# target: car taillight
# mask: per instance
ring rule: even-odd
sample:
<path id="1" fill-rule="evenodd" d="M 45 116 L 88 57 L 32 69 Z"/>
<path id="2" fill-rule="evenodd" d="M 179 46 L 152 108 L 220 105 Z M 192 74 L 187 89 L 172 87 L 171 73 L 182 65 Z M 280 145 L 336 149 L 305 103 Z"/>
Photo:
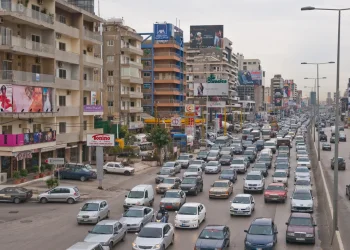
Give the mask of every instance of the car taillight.
<path id="1" fill-rule="evenodd" d="M 72 195 L 77 196 L 78 194 L 76 192 Z"/>

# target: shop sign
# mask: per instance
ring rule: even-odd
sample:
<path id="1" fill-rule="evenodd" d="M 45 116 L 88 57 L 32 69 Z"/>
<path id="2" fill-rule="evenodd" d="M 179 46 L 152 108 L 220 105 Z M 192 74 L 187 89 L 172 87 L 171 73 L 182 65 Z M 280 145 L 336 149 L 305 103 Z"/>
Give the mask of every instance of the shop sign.
<path id="1" fill-rule="evenodd" d="M 13 153 L 14 157 L 16 157 L 16 160 L 19 161 L 25 159 L 31 159 L 32 157 L 32 152 L 28 151 L 23 151 L 25 152 L 19 152 Z"/>
<path id="2" fill-rule="evenodd" d="M 171 120 L 171 126 L 175 127 L 180 126 L 181 126 L 181 117 L 172 117 Z"/>
<path id="3" fill-rule="evenodd" d="M 87 146 L 105 147 L 106 146 L 114 146 L 115 144 L 115 138 L 114 134 L 87 134 Z"/>

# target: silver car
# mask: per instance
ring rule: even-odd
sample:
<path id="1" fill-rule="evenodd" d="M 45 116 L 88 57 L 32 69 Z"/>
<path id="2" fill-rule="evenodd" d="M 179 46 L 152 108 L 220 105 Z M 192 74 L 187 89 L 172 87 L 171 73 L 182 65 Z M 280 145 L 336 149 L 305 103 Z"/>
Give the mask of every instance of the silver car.
<path id="1" fill-rule="evenodd" d="M 154 222 L 148 224 L 138 233 L 137 237 L 132 244 L 132 248 L 133 250 L 156 249 L 160 249 L 164 250 L 174 243 L 174 226 L 170 223 L 158 223 Z"/>
<path id="2" fill-rule="evenodd" d="M 309 190 L 301 189 L 296 189 L 293 194 L 291 198 L 291 212 L 313 212 L 313 207 L 314 205 L 313 198 L 310 191 Z"/>
<path id="3" fill-rule="evenodd" d="M 125 225 L 120 222 L 116 220 L 104 220 L 95 225 L 93 229 L 89 231 L 89 234 L 85 237 L 84 242 L 92 242 L 101 243 L 102 246 L 108 246 L 110 250 L 120 241 L 124 241 L 127 231 L 126 225 Z"/>
<path id="4" fill-rule="evenodd" d="M 211 173 L 220 173 L 221 171 L 221 163 L 217 161 L 209 161 L 206 166 L 205 168 L 205 172 L 206 174 Z"/>
<path id="5" fill-rule="evenodd" d="M 148 223 L 153 221 L 154 219 L 154 212 L 153 208 L 146 207 L 142 206 L 133 206 L 135 207 L 130 207 L 123 215 L 121 219 L 119 221 L 127 226 L 127 231 L 134 231 L 138 232 Z"/>
<path id="6" fill-rule="evenodd" d="M 207 157 L 207 161 L 216 161 L 218 160 L 220 156 L 219 154 L 219 150 L 211 150 L 208 155 Z"/>
<path id="7" fill-rule="evenodd" d="M 77 220 L 78 224 L 95 224 L 102 220 L 106 218 L 109 218 L 110 210 L 106 200 L 92 200 L 91 201 L 87 201 L 81 209 L 77 216 Z"/>
<path id="8" fill-rule="evenodd" d="M 181 164 L 177 162 L 171 161 L 173 162 L 167 162 L 163 164 L 163 168 L 173 168 L 175 172 L 176 173 L 180 173 L 181 171 Z"/>
<path id="9" fill-rule="evenodd" d="M 294 175 L 295 181 L 299 178 L 307 179 L 311 180 L 311 176 L 310 171 L 307 167 L 298 166 L 295 171 L 295 177 Z"/>
<path id="10" fill-rule="evenodd" d="M 202 168 L 203 172 L 206 164 L 206 162 L 204 160 L 194 160 L 192 161 L 190 166 L 193 165 L 198 165 Z"/>
<path id="11" fill-rule="evenodd" d="M 176 189 L 172 190 L 169 190 L 163 195 L 161 200 L 160 201 L 160 206 L 164 206 L 167 210 L 173 209 L 171 210 L 179 210 L 184 203 L 186 203 L 186 195 L 184 191 L 180 190 L 174 190 Z"/>
<path id="12" fill-rule="evenodd" d="M 58 186 L 54 188 L 38 195 L 38 200 L 40 203 L 55 202 L 66 202 L 70 204 L 72 204 L 80 200 L 80 193 L 78 188 L 74 186 Z"/>

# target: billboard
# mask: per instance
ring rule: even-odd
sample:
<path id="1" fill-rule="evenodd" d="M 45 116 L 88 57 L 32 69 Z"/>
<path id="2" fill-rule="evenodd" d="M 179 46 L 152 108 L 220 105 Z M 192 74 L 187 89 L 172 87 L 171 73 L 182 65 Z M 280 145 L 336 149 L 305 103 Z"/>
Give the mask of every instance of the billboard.
<path id="1" fill-rule="evenodd" d="M 212 108 L 224 108 L 226 106 L 226 102 L 224 101 L 208 101 L 207 103 L 207 107 Z"/>
<path id="2" fill-rule="evenodd" d="M 218 47 L 223 48 L 223 39 L 224 35 L 223 32 L 224 26 L 222 25 L 201 25 L 199 26 L 190 26 L 190 48 L 205 48 Z"/>
<path id="3" fill-rule="evenodd" d="M 52 130 L 53 131 L 49 131 L 30 133 L 24 133 L 24 145 L 34 144 L 41 143 L 56 141 L 56 131 Z"/>
<path id="4" fill-rule="evenodd" d="M 291 94 L 290 91 L 290 85 L 288 81 L 289 80 L 285 80 L 284 82 L 283 91 L 283 97 L 285 98 L 289 98 Z"/>
<path id="5" fill-rule="evenodd" d="M 113 134 L 88 134 L 86 135 L 87 141 L 87 146 L 94 146 L 99 147 L 110 146 L 114 146 L 115 144 L 115 135 Z"/>
<path id="6" fill-rule="evenodd" d="M 165 23 L 161 23 L 163 24 L 154 24 L 154 39 L 157 40 L 168 40 L 172 37 L 174 36 L 174 32 L 173 25 L 171 24 Z"/>
<path id="7" fill-rule="evenodd" d="M 13 112 L 47 112 L 53 110 L 53 88 L 45 88 L 28 86 L 24 86 L 12 85 Z"/>
<path id="8" fill-rule="evenodd" d="M 228 84 L 226 83 L 194 83 L 194 96 L 228 96 Z"/>
<path id="9" fill-rule="evenodd" d="M 311 105 L 316 105 L 316 92 L 310 92 L 310 97 Z"/>
<path id="10" fill-rule="evenodd" d="M 12 93 L 12 85 L 10 84 L 3 84 L 0 89 L 1 91 L 0 102 L 1 112 L 13 112 L 13 108 Z"/>
<path id="11" fill-rule="evenodd" d="M 282 93 L 282 89 L 278 88 L 277 87 L 274 91 L 274 103 L 276 107 L 281 107 L 282 105 L 283 94 Z"/>
<path id="12" fill-rule="evenodd" d="M 240 85 L 262 85 L 262 71 L 249 71 L 245 70 L 244 72 L 243 70 L 238 72 L 238 78 Z"/>

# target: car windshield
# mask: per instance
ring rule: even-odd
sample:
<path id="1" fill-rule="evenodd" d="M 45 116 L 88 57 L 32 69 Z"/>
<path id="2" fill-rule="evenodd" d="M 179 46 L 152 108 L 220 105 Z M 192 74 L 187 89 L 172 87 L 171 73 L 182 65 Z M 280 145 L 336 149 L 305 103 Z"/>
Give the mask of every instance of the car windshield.
<path id="1" fill-rule="evenodd" d="M 244 160 L 242 159 L 233 159 L 231 163 L 234 164 L 244 164 Z"/>
<path id="2" fill-rule="evenodd" d="M 284 191 L 285 190 L 284 186 L 280 185 L 269 185 L 267 188 L 267 190 L 279 190 Z"/>
<path id="3" fill-rule="evenodd" d="M 283 171 L 279 172 L 275 172 L 273 175 L 273 177 L 287 177 L 287 173 Z"/>
<path id="4" fill-rule="evenodd" d="M 250 233 L 248 234 L 257 235 L 272 235 L 273 233 L 272 231 L 272 227 L 268 225 L 256 225 L 252 224 L 248 232 Z"/>
<path id="5" fill-rule="evenodd" d="M 311 218 L 296 217 L 292 217 L 289 222 L 289 225 L 292 226 L 307 226 L 311 227 L 313 223 L 312 222 Z"/>
<path id="6" fill-rule="evenodd" d="M 185 171 L 188 172 L 198 172 L 198 169 L 196 168 L 189 168 Z"/>
<path id="7" fill-rule="evenodd" d="M 228 169 L 226 170 L 224 170 L 220 173 L 223 174 L 228 174 L 232 175 L 233 173 L 233 171 Z"/>
<path id="8" fill-rule="evenodd" d="M 271 161 L 271 159 L 267 157 L 261 157 L 257 160 L 260 161 Z"/>
<path id="9" fill-rule="evenodd" d="M 214 182 L 213 187 L 228 187 L 229 186 L 227 182 Z"/>
<path id="10" fill-rule="evenodd" d="M 199 160 L 195 161 L 192 161 L 191 164 L 196 165 L 201 165 L 202 163 L 202 161 L 197 161 Z"/>
<path id="11" fill-rule="evenodd" d="M 246 176 L 246 180 L 261 180 L 262 179 L 260 175 L 254 174 L 249 174 Z"/>
<path id="12" fill-rule="evenodd" d="M 130 191 L 128 195 L 128 198 L 134 198 L 139 199 L 144 197 L 144 192 L 142 191 Z"/>
<path id="13" fill-rule="evenodd" d="M 250 204 L 250 197 L 235 197 L 233 201 L 232 202 L 232 203 L 241 204 Z"/>
<path id="14" fill-rule="evenodd" d="M 220 240 L 224 239 L 224 234 L 222 230 L 210 229 L 204 229 L 199 236 L 200 239 L 209 239 Z"/>
<path id="15" fill-rule="evenodd" d="M 254 154 L 254 152 L 250 150 L 246 150 L 244 153 L 244 155 L 250 155 Z"/>
<path id="16" fill-rule="evenodd" d="M 309 180 L 296 180 L 295 184 L 297 185 L 304 186 L 309 186 L 311 184 Z"/>
<path id="17" fill-rule="evenodd" d="M 307 173 L 309 172 L 308 168 L 303 168 L 297 167 L 296 170 L 296 172 Z"/>
<path id="18" fill-rule="evenodd" d="M 170 170 L 168 169 L 161 169 L 159 174 L 162 175 L 169 175 L 170 174 Z"/>
<path id="19" fill-rule="evenodd" d="M 308 154 L 307 151 L 303 150 L 300 150 L 296 153 L 299 154 L 304 155 L 302 154 L 307 155 Z"/>
<path id="20" fill-rule="evenodd" d="M 81 210 L 82 211 L 98 211 L 99 209 L 99 204 L 97 203 L 85 203 Z"/>
<path id="21" fill-rule="evenodd" d="M 164 198 L 180 198 L 180 194 L 177 192 L 166 192 L 164 196 Z"/>
<path id="22" fill-rule="evenodd" d="M 276 145 L 272 142 L 267 142 L 263 145 L 268 146 L 274 146 Z"/>
<path id="23" fill-rule="evenodd" d="M 216 166 L 219 164 L 215 161 L 211 161 L 213 162 L 208 162 L 206 166 Z"/>
<path id="24" fill-rule="evenodd" d="M 243 144 L 248 145 L 254 144 L 251 142 L 253 141 L 244 141 Z"/>
<path id="25" fill-rule="evenodd" d="M 220 158 L 223 159 L 230 159 L 232 157 L 229 155 L 224 155 Z"/>
<path id="26" fill-rule="evenodd" d="M 130 209 L 124 213 L 123 217 L 143 217 L 143 210 Z"/>
<path id="27" fill-rule="evenodd" d="M 253 168 L 261 168 L 266 169 L 266 167 L 265 163 L 261 164 L 258 163 L 254 165 Z"/>
<path id="28" fill-rule="evenodd" d="M 303 162 L 309 162 L 309 158 L 299 158 L 298 161 Z"/>
<path id="29" fill-rule="evenodd" d="M 196 179 L 192 178 L 184 178 L 182 182 L 182 184 L 195 184 L 196 183 Z"/>
<path id="30" fill-rule="evenodd" d="M 283 158 L 288 158 L 289 157 L 288 154 L 284 153 L 280 153 L 279 152 L 278 157 Z"/>
<path id="31" fill-rule="evenodd" d="M 182 155 L 180 155 L 178 159 L 179 160 L 188 160 L 189 158 L 189 156 L 185 155 L 180 156 Z"/>
<path id="32" fill-rule="evenodd" d="M 167 179 L 164 179 L 162 183 L 169 184 L 174 184 L 175 183 L 175 179 L 171 179 L 165 178 Z"/>
<path id="33" fill-rule="evenodd" d="M 224 147 L 224 149 L 223 147 L 221 151 L 229 151 L 230 153 L 231 149 L 232 148 L 226 147 Z"/>
<path id="34" fill-rule="evenodd" d="M 212 157 L 217 156 L 217 152 L 210 152 L 208 156 Z"/>
<path id="35" fill-rule="evenodd" d="M 88 233 L 97 234 L 113 234 L 113 226 L 111 225 L 95 225 L 94 228 Z"/>
<path id="36" fill-rule="evenodd" d="M 209 153 L 207 152 L 202 152 L 204 151 L 200 152 L 199 151 L 198 156 L 205 156 Z"/>
<path id="37" fill-rule="evenodd" d="M 311 200 L 312 198 L 310 193 L 302 192 L 304 193 L 296 192 L 293 195 L 293 199 L 298 200 Z"/>
<path id="38" fill-rule="evenodd" d="M 183 206 L 182 206 L 178 212 L 178 214 L 187 215 L 197 215 L 197 207 Z"/>
<path id="39" fill-rule="evenodd" d="M 277 166 L 276 164 L 276 169 L 288 169 L 289 167 L 289 165 L 285 164 L 278 164 Z"/>
<path id="40" fill-rule="evenodd" d="M 172 162 L 168 162 L 164 164 L 163 167 L 174 167 L 175 164 Z"/>
<path id="41" fill-rule="evenodd" d="M 144 227 L 139 233 L 137 237 L 144 238 L 162 238 L 162 228 L 158 228 Z"/>

